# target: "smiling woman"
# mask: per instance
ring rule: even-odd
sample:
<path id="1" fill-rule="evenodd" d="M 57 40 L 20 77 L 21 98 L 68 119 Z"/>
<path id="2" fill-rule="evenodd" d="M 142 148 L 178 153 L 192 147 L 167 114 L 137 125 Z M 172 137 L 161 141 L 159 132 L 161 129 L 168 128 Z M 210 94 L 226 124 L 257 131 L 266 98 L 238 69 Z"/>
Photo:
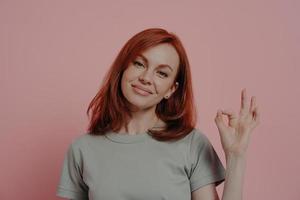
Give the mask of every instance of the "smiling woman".
<path id="1" fill-rule="evenodd" d="M 173 84 L 179 64 L 179 58 L 175 48 L 171 45 L 166 43 L 164 44 L 160 44 L 143 51 L 143 54 L 139 54 L 128 66 L 124 72 L 122 77 L 121 84 L 122 92 L 126 99 L 133 105 L 139 109 L 143 109 L 152 107 L 153 111 L 158 103 L 162 100 L 164 96 L 171 96 L 171 94 L 175 92 L 178 82 L 173 85 Z M 131 91 L 136 91 L 139 95 L 137 95 Z M 141 98 L 141 96 L 148 98 Z"/>
<path id="2" fill-rule="evenodd" d="M 88 130 L 90 134 L 103 135 L 108 131 L 121 132 L 125 132 L 131 134 L 148 131 L 151 136 L 157 140 L 164 141 L 177 140 L 186 136 L 193 130 L 197 121 L 193 97 L 191 72 L 186 52 L 179 38 L 174 34 L 160 28 L 151 28 L 139 32 L 127 41 L 120 51 L 106 75 L 99 91 L 90 104 L 87 112 L 91 112 L 91 118 Z M 158 130 L 158 129 L 151 126 L 164 126 Z"/>
<path id="3" fill-rule="evenodd" d="M 105 77 L 100 90 L 93 99 L 88 108 L 87 113 L 91 112 L 90 124 L 87 133 L 75 139 L 70 145 L 64 159 L 60 182 L 57 189 L 57 196 L 73 199 L 86 199 L 97 200 L 108 199 L 129 200 L 136 199 L 151 200 L 155 199 L 190 200 L 198 200 L 218 199 L 215 187 L 225 181 L 225 169 L 206 135 L 195 127 L 196 116 L 193 98 L 191 75 L 189 63 L 183 46 L 178 37 L 174 34 L 160 28 L 151 28 L 136 34 L 124 45 Z M 230 168 L 226 176 L 231 181 L 229 185 L 225 185 L 225 200 L 239 199 L 241 188 L 240 178 L 243 164 L 236 159 L 235 155 L 242 157 L 247 140 L 243 139 L 244 144 L 239 141 L 240 137 L 232 127 L 226 128 L 221 118 L 221 112 L 218 112 L 216 120 Z M 247 121 L 240 124 L 234 114 L 229 112 L 222 112 L 231 116 L 231 123 L 249 132 L 248 125 L 251 121 L 251 128 L 255 127 L 250 118 L 247 108 L 245 90 L 243 96 L 243 115 L 247 115 Z M 252 102 L 250 111 L 257 114 L 257 110 Z M 234 191 L 236 187 L 238 192 Z"/>

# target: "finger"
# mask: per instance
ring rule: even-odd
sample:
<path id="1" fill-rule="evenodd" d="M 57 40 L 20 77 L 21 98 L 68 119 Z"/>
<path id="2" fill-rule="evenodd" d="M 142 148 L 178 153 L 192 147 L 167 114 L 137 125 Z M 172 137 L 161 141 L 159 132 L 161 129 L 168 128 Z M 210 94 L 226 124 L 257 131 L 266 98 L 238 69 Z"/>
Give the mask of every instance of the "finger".
<path id="1" fill-rule="evenodd" d="M 226 126 L 223 119 L 222 114 L 222 110 L 218 109 L 215 119 L 216 124 L 219 130 L 221 130 L 226 127 Z"/>
<path id="2" fill-rule="evenodd" d="M 254 109 L 253 114 L 253 118 L 256 123 L 259 123 L 260 121 L 260 113 L 257 105 Z"/>
<path id="3" fill-rule="evenodd" d="M 230 119 L 235 118 L 237 117 L 235 113 L 234 112 L 234 111 L 227 109 L 225 110 L 223 110 L 222 113 L 226 115 L 228 115 L 228 116 Z"/>
<path id="4" fill-rule="evenodd" d="M 246 91 L 246 88 L 244 88 L 241 93 L 241 103 L 240 114 L 246 114 L 246 112 L 247 112 L 249 108 L 248 103 L 248 99 Z"/>
<path id="5" fill-rule="evenodd" d="M 235 127 L 235 126 L 237 122 L 237 116 L 234 111 L 230 110 L 226 109 L 228 110 L 223 110 L 223 111 L 222 113 L 228 116 L 228 122 L 229 126 L 234 127 Z"/>
<path id="6" fill-rule="evenodd" d="M 249 108 L 250 113 L 254 113 L 253 112 L 256 106 L 256 97 L 254 96 L 253 95 L 251 99 L 250 110 Z"/>

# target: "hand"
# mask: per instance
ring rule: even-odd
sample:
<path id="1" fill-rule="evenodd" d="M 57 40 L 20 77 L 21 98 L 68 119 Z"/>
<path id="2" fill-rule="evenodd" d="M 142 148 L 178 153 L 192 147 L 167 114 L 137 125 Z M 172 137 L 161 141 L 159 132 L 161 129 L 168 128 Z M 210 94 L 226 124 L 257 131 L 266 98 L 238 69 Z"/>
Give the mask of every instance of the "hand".
<path id="1" fill-rule="evenodd" d="M 242 156 L 246 154 L 246 151 L 248 146 L 250 135 L 253 130 L 259 123 L 260 114 L 259 114 L 255 96 L 252 96 L 250 106 L 250 108 L 248 104 L 248 100 L 245 87 L 241 93 L 241 107 L 240 112 L 238 117 L 233 111 L 229 110 L 221 110 L 219 109 L 215 118 L 215 122 L 217 126 L 220 135 L 222 146 L 226 155 Z M 223 119 L 223 115 L 221 114 L 227 115 L 228 119 L 228 125 L 226 125 Z"/>

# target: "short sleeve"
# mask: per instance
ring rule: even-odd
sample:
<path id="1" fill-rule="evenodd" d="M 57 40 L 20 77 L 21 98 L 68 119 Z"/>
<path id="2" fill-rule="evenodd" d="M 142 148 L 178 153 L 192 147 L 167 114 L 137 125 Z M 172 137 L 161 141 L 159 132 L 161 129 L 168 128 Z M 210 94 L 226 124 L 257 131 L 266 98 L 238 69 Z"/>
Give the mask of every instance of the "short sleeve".
<path id="1" fill-rule="evenodd" d="M 60 197 L 77 200 L 88 200 L 88 187 L 85 183 L 83 179 L 82 172 L 82 160 L 80 155 L 80 149 L 78 148 L 73 144 L 71 144 L 68 149 L 65 155 L 62 168 L 60 180 L 59 184 L 57 188 L 56 195 Z"/>
<path id="2" fill-rule="evenodd" d="M 225 170 L 218 156 L 209 140 L 202 132 L 198 131 L 194 131 L 191 139 L 189 160 L 190 164 L 190 178 L 189 176 L 190 182 L 191 192 L 195 190 L 208 184 L 215 183 L 216 186 L 223 182 L 225 179 Z"/>

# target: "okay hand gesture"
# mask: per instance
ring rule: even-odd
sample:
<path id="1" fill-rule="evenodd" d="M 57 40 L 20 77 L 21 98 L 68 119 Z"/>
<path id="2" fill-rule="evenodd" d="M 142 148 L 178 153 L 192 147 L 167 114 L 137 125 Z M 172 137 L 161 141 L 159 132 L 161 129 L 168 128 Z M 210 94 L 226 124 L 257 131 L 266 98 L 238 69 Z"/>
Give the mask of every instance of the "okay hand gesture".
<path id="1" fill-rule="evenodd" d="M 222 146 L 226 155 L 242 156 L 245 155 L 247 148 L 249 143 L 250 135 L 253 130 L 259 123 L 260 114 L 259 114 L 255 96 L 252 96 L 251 101 L 249 106 L 248 98 L 246 93 L 246 89 L 244 88 L 241 93 L 241 107 L 240 112 L 238 117 L 233 111 L 229 110 L 221 110 L 219 109 L 215 118 L 215 122 L 217 126 L 220 135 Z M 223 114 L 228 117 L 228 125 L 223 119 Z"/>

